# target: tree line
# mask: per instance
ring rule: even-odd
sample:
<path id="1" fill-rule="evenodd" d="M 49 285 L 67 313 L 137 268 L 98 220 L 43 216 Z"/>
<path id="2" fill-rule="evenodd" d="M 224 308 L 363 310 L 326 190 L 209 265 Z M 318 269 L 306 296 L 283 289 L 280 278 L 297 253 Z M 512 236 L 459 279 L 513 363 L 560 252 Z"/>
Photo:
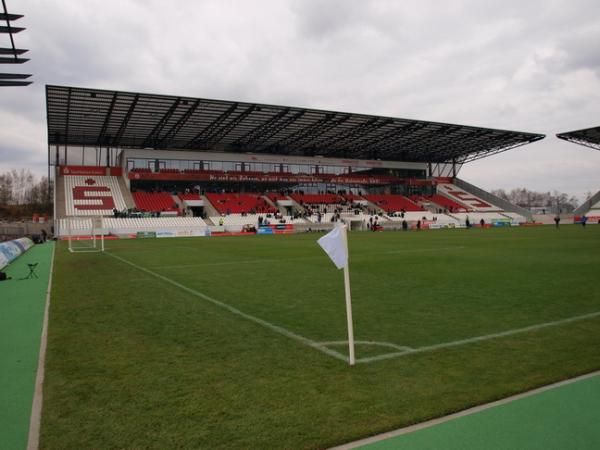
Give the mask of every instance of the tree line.
<path id="1" fill-rule="evenodd" d="M 579 203 L 576 197 L 556 191 L 552 192 L 540 192 L 534 191 L 524 188 L 516 188 L 507 192 L 503 189 L 491 190 L 492 194 L 520 207 L 531 210 L 532 208 L 541 209 L 545 209 L 547 213 L 570 213 L 578 207 Z"/>
<path id="2" fill-rule="evenodd" d="M 0 217 L 9 218 L 16 218 L 29 217 L 34 213 L 47 214 L 51 215 L 52 207 L 52 187 L 48 182 L 48 177 L 44 176 L 38 178 L 28 169 L 13 169 L 0 174 Z"/>

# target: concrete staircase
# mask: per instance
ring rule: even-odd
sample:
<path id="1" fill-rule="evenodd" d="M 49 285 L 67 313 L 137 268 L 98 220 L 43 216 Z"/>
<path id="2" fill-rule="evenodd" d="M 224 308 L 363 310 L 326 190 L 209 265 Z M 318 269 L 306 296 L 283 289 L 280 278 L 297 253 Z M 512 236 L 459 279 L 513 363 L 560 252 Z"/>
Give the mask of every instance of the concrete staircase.
<path id="1" fill-rule="evenodd" d="M 55 219 L 66 217 L 66 209 L 65 188 L 65 184 L 64 177 L 56 175 L 55 182 L 55 209 L 56 215 Z"/>
<path id="2" fill-rule="evenodd" d="M 573 215 L 578 216 L 585 214 L 590 210 L 591 206 L 599 202 L 600 202 L 600 191 L 597 192 L 597 193 L 593 195 L 590 199 L 586 201 L 581 205 L 573 211 Z"/>
<path id="3" fill-rule="evenodd" d="M 204 212 L 206 216 L 205 222 L 210 225 L 217 225 L 210 220 L 210 217 L 220 217 L 221 215 L 215 207 L 213 206 L 205 195 L 202 195 L 201 198 L 203 201 L 204 207 Z"/>
<path id="4" fill-rule="evenodd" d="M 522 216 L 529 220 L 532 220 L 532 213 L 528 210 L 513 204 L 482 189 L 456 177 L 453 182 L 454 185 L 461 188 L 470 193 L 475 195 L 483 200 L 501 208 L 505 211 L 513 212 Z"/>
<path id="5" fill-rule="evenodd" d="M 118 184 L 121 191 L 122 196 L 126 205 L 128 209 L 132 209 L 136 207 L 135 202 L 133 198 L 130 190 L 128 189 L 124 179 L 120 176 L 118 179 Z"/>

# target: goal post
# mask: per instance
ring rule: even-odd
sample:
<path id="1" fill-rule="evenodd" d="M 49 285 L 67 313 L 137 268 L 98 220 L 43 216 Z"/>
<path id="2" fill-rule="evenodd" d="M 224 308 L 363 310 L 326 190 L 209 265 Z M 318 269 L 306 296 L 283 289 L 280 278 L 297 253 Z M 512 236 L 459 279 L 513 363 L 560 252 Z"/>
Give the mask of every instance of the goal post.
<path id="1" fill-rule="evenodd" d="M 70 252 L 102 252 L 105 250 L 104 237 L 104 233 L 102 217 L 70 217 L 65 219 L 66 229 L 66 233 Z"/>

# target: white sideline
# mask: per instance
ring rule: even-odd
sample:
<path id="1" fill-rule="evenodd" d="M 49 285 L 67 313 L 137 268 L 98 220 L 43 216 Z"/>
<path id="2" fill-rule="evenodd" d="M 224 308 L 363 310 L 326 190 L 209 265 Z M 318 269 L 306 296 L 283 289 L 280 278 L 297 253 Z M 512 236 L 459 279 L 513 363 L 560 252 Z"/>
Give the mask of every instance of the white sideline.
<path id="1" fill-rule="evenodd" d="M 47 345 L 47 341 L 49 310 L 53 272 L 54 259 L 56 247 L 56 243 L 54 243 L 52 254 L 49 277 L 41 337 L 37 371 L 34 389 L 34 393 L 31 412 L 27 448 L 29 450 L 37 450 L 39 447 L 39 443 L 41 420 L 41 416 L 43 400 L 43 386 L 45 371 L 45 358 Z"/>
<path id="2" fill-rule="evenodd" d="M 124 263 L 175 286 L 183 290 L 229 311 L 234 314 L 244 318 L 305 345 L 318 350 L 328 355 L 345 362 L 349 361 L 348 357 L 334 350 L 328 348 L 303 336 L 299 335 L 284 328 L 266 321 L 255 316 L 253 316 L 227 304 L 161 275 L 109 252 L 104 253 Z"/>

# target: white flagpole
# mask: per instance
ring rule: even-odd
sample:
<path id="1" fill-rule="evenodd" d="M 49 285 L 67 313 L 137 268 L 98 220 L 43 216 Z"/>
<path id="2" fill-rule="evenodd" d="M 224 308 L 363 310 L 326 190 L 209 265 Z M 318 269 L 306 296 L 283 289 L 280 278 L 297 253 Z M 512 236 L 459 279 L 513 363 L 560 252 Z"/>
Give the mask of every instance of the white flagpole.
<path id="1" fill-rule="evenodd" d="M 346 253 L 348 256 L 347 262 L 343 269 L 344 275 L 345 294 L 347 317 L 348 334 L 349 352 L 349 359 L 350 365 L 355 365 L 355 356 L 354 339 L 353 326 L 352 313 L 349 268 L 349 257 L 347 237 L 347 225 L 343 225 L 344 233 L 344 244 L 346 247 Z"/>

